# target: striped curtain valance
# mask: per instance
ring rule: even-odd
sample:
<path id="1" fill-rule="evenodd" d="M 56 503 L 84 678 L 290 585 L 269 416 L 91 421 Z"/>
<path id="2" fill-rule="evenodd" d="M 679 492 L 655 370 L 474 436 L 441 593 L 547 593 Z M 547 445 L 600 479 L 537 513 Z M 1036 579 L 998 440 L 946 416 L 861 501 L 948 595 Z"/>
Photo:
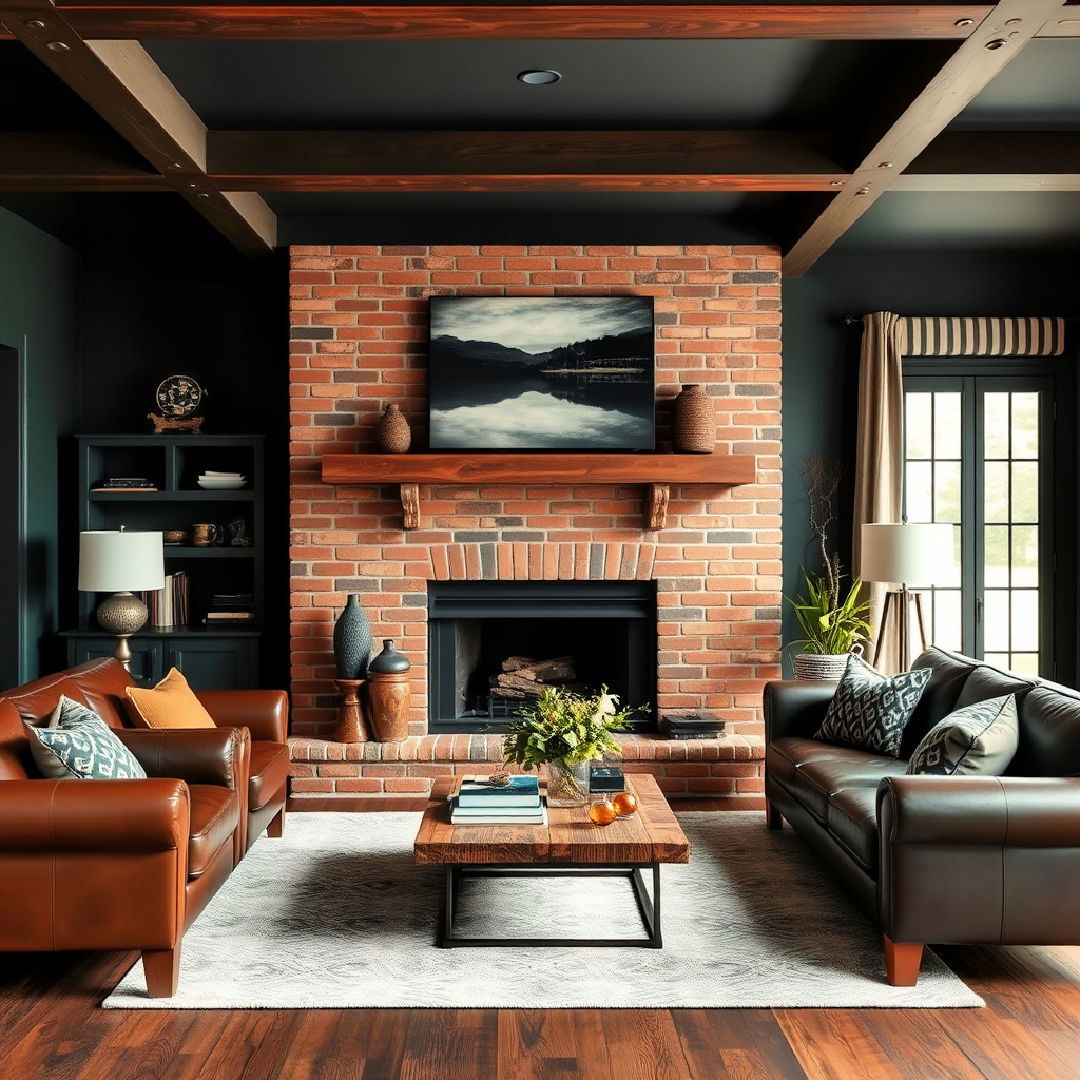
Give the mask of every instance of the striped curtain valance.
<path id="1" fill-rule="evenodd" d="M 902 322 L 906 338 L 905 355 L 916 357 L 999 356 L 1060 356 L 1064 350 L 1064 319 L 1051 317 L 903 317 Z"/>

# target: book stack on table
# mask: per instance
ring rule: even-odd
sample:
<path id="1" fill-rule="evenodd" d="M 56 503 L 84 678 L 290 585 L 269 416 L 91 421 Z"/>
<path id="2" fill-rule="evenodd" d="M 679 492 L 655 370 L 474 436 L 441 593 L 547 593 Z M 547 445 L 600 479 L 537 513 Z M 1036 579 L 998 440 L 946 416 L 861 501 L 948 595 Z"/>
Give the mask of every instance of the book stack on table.
<path id="1" fill-rule="evenodd" d="M 491 783 L 487 775 L 465 775 L 457 791 L 450 799 L 451 823 L 456 826 L 467 825 L 543 825 L 547 823 L 547 812 L 540 794 L 538 778 L 534 775 L 517 775 L 509 777 L 509 783 L 501 786 Z"/>

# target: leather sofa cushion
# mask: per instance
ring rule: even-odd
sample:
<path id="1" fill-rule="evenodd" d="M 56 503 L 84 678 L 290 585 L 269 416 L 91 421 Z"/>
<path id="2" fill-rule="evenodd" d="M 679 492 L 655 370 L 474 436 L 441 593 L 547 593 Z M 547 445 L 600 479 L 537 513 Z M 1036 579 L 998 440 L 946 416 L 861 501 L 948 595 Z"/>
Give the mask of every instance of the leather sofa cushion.
<path id="1" fill-rule="evenodd" d="M 199 877 L 208 867 L 213 857 L 224 843 L 231 843 L 239 818 L 239 801 L 234 791 L 221 786 L 189 784 L 191 824 L 189 843 L 189 878 Z"/>
<path id="2" fill-rule="evenodd" d="M 134 685 L 133 679 L 118 661 L 109 658 L 95 663 L 91 662 L 72 670 L 72 674 L 84 700 L 110 727 L 120 728 L 128 725 L 125 703 L 127 687 Z"/>
<path id="3" fill-rule="evenodd" d="M 969 676 L 980 665 L 970 659 L 937 647 L 930 647 L 911 664 L 913 669 L 931 668 L 931 676 L 922 696 L 904 732 L 900 756 L 905 760 L 909 758 L 918 744 L 935 724 L 956 709 L 959 696 Z"/>
<path id="4" fill-rule="evenodd" d="M 1008 775 L 1080 777 L 1080 696 L 1077 692 L 1052 683 L 1046 683 L 1031 690 L 1023 700 L 1020 711 L 1020 742 L 1017 754 L 1008 770 Z"/>
<path id="5" fill-rule="evenodd" d="M 879 864 L 879 853 L 876 804 L 877 796 L 877 782 L 869 782 L 842 788 L 831 795 L 828 800 L 826 824 L 830 834 L 870 875 L 876 878 Z"/>
<path id="6" fill-rule="evenodd" d="M 53 712 L 63 695 L 85 705 L 89 704 L 75 681 L 70 677 L 70 673 L 61 673 L 25 684 L 5 695 L 5 699 L 14 705 L 24 719 L 36 723 L 44 722 Z"/>
<path id="7" fill-rule="evenodd" d="M 251 745 L 250 758 L 250 771 L 248 791 L 248 812 L 262 809 L 278 793 L 287 782 L 290 764 L 287 745 L 264 741 L 253 741 Z"/>
<path id="8" fill-rule="evenodd" d="M 1024 697 L 1037 683 L 1002 671 L 989 665 L 979 664 L 972 672 L 966 681 L 955 704 L 955 709 L 960 709 L 971 704 L 1010 694 L 1016 694 L 1018 707 L 1022 704 Z"/>
<path id="9" fill-rule="evenodd" d="M 797 800 L 822 823 L 826 823 L 828 798 L 843 787 L 865 783 L 875 788 L 882 777 L 905 774 L 906 763 L 890 756 L 827 745 L 808 738 L 787 737 L 770 744 L 768 767 L 770 774 L 786 787 Z"/>

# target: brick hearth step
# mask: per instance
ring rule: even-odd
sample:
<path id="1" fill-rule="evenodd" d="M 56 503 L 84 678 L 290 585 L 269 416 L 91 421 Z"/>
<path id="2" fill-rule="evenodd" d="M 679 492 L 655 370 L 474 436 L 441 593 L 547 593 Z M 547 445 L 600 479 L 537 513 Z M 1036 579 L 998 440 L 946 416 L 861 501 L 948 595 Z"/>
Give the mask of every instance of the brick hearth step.
<path id="1" fill-rule="evenodd" d="M 372 742 L 351 744 L 301 737 L 289 739 L 291 762 L 291 794 L 297 797 L 414 795 L 427 793 L 437 777 L 485 770 L 502 762 L 502 736 L 492 733 L 413 736 L 400 743 Z M 761 736 L 736 734 L 715 739 L 673 740 L 645 734 L 619 736 L 623 751 L 621 763 L 626 771 L 650 773 L 667 795 L 720 797 L 732 809 L 758 809 L 762 807 L 764 742 Z"/>

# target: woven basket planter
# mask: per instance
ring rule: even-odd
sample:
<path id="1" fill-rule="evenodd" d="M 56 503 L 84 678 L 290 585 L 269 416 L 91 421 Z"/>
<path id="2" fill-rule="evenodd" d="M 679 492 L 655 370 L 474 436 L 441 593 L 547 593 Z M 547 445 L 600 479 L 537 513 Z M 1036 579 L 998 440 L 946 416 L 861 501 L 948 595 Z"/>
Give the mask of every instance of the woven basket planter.
<path id="1" fill-rule="evenodd" d="M 715 405 L 703 386 L 699 384 L 689 384 L 684 386 L 674 400 L 672 422 L 672 438 L 674 451 L 684 453 L 712 453 L 715 449 L 717 427 Z"/>
<path id="2" fill-rule="evenodd" d="M 812 680 L 839 680 L 844 673 L 850 653 L 832 655 L 803 653 L 795 656 L 793 662 L 795 676 L 799 679 Z"/>

